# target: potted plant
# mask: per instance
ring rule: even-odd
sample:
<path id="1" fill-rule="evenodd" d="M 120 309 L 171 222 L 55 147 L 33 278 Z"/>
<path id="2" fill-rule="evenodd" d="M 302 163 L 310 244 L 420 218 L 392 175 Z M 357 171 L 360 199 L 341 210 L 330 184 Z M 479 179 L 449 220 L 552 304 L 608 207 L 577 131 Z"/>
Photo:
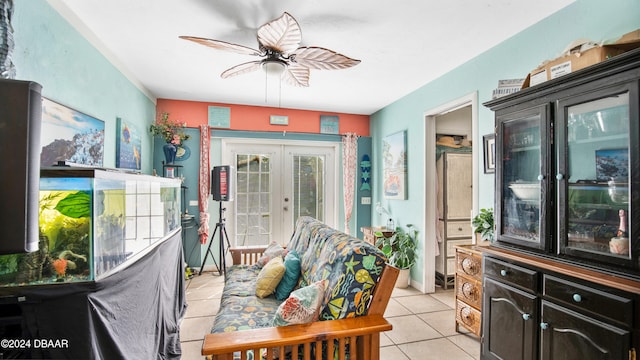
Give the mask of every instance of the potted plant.
<path id="1" fill-rule="evenodd" d="M 400 273 L 396 282 L 396 287 L 405 288 L 409 285 L 409 276 L 410 268 L 415 264 L 417 255 L 416 251 L 417 245 L 416 239 L 418 231 L 412 224 L 407 225 L 408 230 L 406 231 L 400 227 L 396 227 L 396 231 L 391 236 L 387 237 L 380 231 L 376 231 L 376 246 L 378 246 L 388 259 L 388 264 L 400 269 Z"/>
<path id="2" fill-rule="evenodd" d="M 169 120 L 169 113 L 163 112 L 155 123 L 151 124 L 149 129 L 152 135 L 162 137 L 166 143 L 163 147 L 165 158 L 167 164 L 173 164 L 178 148 L 181 147 L 183 141 L 189 139 L 190 135 L 186 134 L 184 130 L 186 127 L 186 123 L 182 123 L 174 120 Z"/>
<path id="3" fill-rule="evenodd" d="M 493 208 L 483 208 L 472 220 L 472 225 L 474 228 L 474 233 L 477 234 L 476 236 L 483 240 L 487 240 L 493 243 L 494 237 L 494 223 Z"/>

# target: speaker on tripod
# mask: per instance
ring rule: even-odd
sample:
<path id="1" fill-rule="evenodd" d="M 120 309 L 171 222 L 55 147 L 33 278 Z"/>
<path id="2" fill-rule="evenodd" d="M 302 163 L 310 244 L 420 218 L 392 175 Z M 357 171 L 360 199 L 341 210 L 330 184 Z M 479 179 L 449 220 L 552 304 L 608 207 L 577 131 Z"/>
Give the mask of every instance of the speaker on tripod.
<path id="1" fill-rule="evenodd" d="M 211 255 L 213 261 L 220 275 L 226 274 L 226 252 L 230 246 L 230 244 L 226 230 L 224 212 L 227 209 L 223 207 L 222 202 L 229 201 L 233 201 L 235 190 L 235 174 L 234 167 L 227 165 L 214 167 L 211 174 L 211 193 L 214 201 L 219 201 L 219 217 L 212 235 L 199 271 L 199 275 L 201 275 L 208 256 Z M 219 233 L 219 260 L 220 264 L 217 263 L 211 249 L 216 233 Z M 225 244 L 226 242 L 227 250 L 225 250 Z"/>

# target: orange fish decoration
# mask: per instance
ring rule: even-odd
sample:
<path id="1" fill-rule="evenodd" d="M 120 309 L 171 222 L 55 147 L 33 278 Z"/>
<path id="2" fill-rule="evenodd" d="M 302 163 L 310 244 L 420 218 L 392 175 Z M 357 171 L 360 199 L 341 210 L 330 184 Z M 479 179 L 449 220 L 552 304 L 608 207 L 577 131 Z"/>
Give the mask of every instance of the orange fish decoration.
<path id="1" fill-rule="evenodd" d="M 56 273 L 60 276 L 64 276 L 65 275 L 68 261 L 65 259 L 55 259 L 52 264 L 54 268 Z"/>

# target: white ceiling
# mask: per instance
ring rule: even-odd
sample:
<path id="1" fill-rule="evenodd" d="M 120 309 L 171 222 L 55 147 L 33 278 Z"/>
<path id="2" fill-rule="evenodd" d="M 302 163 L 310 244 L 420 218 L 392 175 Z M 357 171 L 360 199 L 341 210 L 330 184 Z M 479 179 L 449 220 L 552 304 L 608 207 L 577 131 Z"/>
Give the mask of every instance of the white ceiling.
<path id="1" fill-rule="evenodd" d="M 48 0 L 52 5 L 135 83 L 153 98 L 161 98 L 289 108 L 369 115 L 442 75 L 569 4 L 573 0 L 272 0 Z M 266 86 L 264 73 L 256 72 L 222 80 L 219 73 L 235 65 L 257 59 L 250 56 L 221 51 L 179 39 L 180 34 L 216 39 L 257 48 L 256 31 L 259 26 L 278 17 L 286 11 L 298 20 L 302 31 L 302 45 L 324 47 L 362 61 L 358 66 L 342 70 L 312 70 L 309 88 L 292 87 L 282 84 L 279 101 L 265 101 Z"/>

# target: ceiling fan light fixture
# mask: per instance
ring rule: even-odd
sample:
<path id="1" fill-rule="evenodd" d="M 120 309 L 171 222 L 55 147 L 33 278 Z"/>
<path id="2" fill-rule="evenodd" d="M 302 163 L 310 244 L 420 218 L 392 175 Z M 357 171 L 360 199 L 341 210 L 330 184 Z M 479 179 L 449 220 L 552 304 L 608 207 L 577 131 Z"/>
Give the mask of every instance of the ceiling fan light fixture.
<path id="1" fill-rule="evenodd" d="M 266 72 L 269 77 L 281 77 L 285 71 L 286 67 L 286 63 L 283 61 L 275 59 L 268 59 L 263 61 L 262 66 L 263 70 Z"/>

